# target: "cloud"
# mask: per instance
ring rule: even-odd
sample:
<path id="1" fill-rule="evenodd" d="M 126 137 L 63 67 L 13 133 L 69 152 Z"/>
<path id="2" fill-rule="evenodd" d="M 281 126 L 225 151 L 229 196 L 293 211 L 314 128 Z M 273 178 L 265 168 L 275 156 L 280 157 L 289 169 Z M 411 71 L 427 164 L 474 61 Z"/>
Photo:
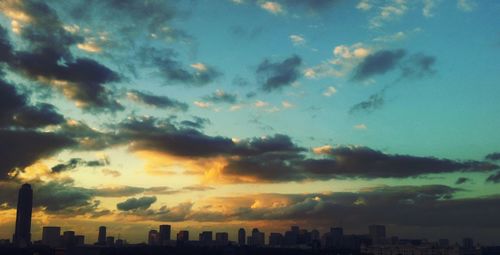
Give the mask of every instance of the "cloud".
<path id="1" fill-rule="evenodd" d="M 366 100 L 356 104 L 351 107 L 349 111 L 351 114 L 359 112 L 371 112 L 382 107 L 383 106 L 385 102 L 384 95 L 384 90 L 382 90 L 372 95 L 367 99 Z"/>
<path id="2" fill-rule="evenodd" d="M 477 6 L 477 3 L 473 0 L 457 0 L 457 8 L 465 12 L 470 12 L 474 10 Z"/>
<path id="3" fill-rule="evenodd" d="M 117 204 L 117 209 L 123 211 L 140 210 L 144 210 L 149 208 L 149 207 L 158 199 L 154 196 L 150 197 L 132 198 L 130 198 L 123 202 Z"/>
<path id="4" fill-rule="evenodd" d="M 376 75 L 384 74 L 387 72 L 392 70 L 397 67 L 401 59 L 406 55 L 406 51 L 402 49 L 398 49 L 396 50 L 384 50 L 378 51 L 372 54 L 367 56 L 356 68 L 354 73 L 353 80 L 362 81 L 372 77 Z"/>
<path id="5" fill-rule="evenodd" d="M 117 178 L 115 177 L 120 177 L 121 175 L 121 173 L 119 171 L 110 169 L 102 169 L 101 172 L 105 175 L 111 176 Z"/>
<path id="6" fill-rule="evenodd" d="M 181 125 L 187 128 L 201 129 L 205 128 L 205 126 L 211 123 L 209 119 L 205 118 L 198 117 L 194 117 L 193 120 L 185 120 L 180 122 Z"/>
<path id="7" fill-rule="evenodd" d="M 456 180 L 455 184 L 458 185 L 464 184 L 468 182 L 471 182 L 471 179 L 466 177 L 460 177 Z"/>
<path id="8" fill-rule="evenodd" d="M 359 130 L 366 130 L 367 128 L 367 126 L 366 125 L 361 123 L 361 124 L 354 125 L 353 128 Z"/>
<path id="9" fill-rule="evenodd" d="M 300 46 L 305 44 L 306 42 L 305 38 L 303 36 L 299 35 L 290 35 L 290 37 L 289 37 L 291 41 L 294 45 L 295 46 Z"/>
<path id="10" fill-rule="evenodd" d="M 360 43 L 356 43 L 351 45 L 336 45 L 332 51 L 334 57 L 315 66 L 311 67 L 305 69 L 304 74 L 306 78 L 312 79 L 326 77 L 340 77 L 344 76 L 352 70 L 355 65 L 356 65 L 371 53 L 372 50 Z"/>
<path id="11" fill-rule="evenodd" d="M 52 125 L 56 125 L 64 122 L 64 117 L 58 113 L 56 108 L 52 105 L 44 103 L 40 103 L 36 105 L 30 105 L 28 97 L 23 94 L 19 94 L 13 85 L 9 84 L 0 77 L 0 127 L 11 127 L 38 128 Z"/>
<path id="12" fill-rule="evenodd" d="M 437 5 L 439 4 L 440 0 L 424 0 L 423 5 L 424 5 L 422 10 L 422 14 L 426 17 L 430 17 L 434 16 L 434 14 L 433 12 Z"/>
<path id="13" fill-rule="evenodd" d="M 34 185 L 34 202 L 34 206 L 38 206 L 42 207 L 47 211 L 52 213 L 67 214 L 89 212 L 93 211 L 99 204 L 92 201 L 93 196 L 91 191 L 84 188 L 74 187 L 72 181 L 59 182 L 55 181 L 51 181 L 41 185 Z"/>
<path id="14" fill-rule="evenodd" d="M 41 132 L 26 130 L 8 130 L 0 129 L 0 155 L 2 155 L 3 160 L 0 166 L 0 178 L 6 178 L 8 173 L 14 170 L 21 171 L 26 167 L 31 165 L 40 159 L 52 156 L 65 149 L 70 148 L 76 144 L 74 140 L 63 135 L 47 132 Z"/>
<path id="15" fill-rule="evenodd" d="M 168 85 L 173 84 L 182 84 L 188 86 L 201 86 L 209 84 L 222 75 L 220 72 L 213 67 L 205 64 L 197 63 L 190 66 L 189 69 L 176 59 L 177 55 L 178 54 L 171 49 L 166 49 L 146 48 L 142 50 L 141 57 L 144 60 L 155 66 Z"/>
<path id="16" fill-rule="evenodd" d="M 27 51 L 14 51 L 10 48 L 12 52 L 2 59 L 8 63 L 10 69 L 26 77 L 49 85 L 63 93 L 66 97 L 76 102 L 78 106 L 86 110 L 95 111 L 105 109 L 111 111 L 116 111 L 124 109 L 113 97 L 112 92 L 104 84 L 119 81 L 119 75 L 105 66 L 92 59 L 82 58 L 73 59 L 70 49 L 72 45 L 82 42 L 82 38 L 67 31 L 54 10 L 44 3 L 37 1 L 7 1 L 4 6 L 3 11 L 7 13 L 18 13 L 26 16 L 29 21 L 24 24 L 20 35 L 29 46 Z M 8 40 L 3 37 L 3 41 Z"/>
<path id="17" fill-rule="evenodd" d="M 109 165 L 109 159 L 105 158 L 105 159 L 89 161 L 84 160 L 80 158 L 72 158 L 65 163 L 64 163 L 56 165 L 53 167 L 51 169 L 53 173 L 58 173 L 73 170 L 77 168 L 78 167 L 97 167 Z"/>
<path id="18" fill-rule="evenodd" d="M 337 93 L 337 91 L 335 87 L 331 86 L 328 87 L 328 89 L 327 87 L 323 93 L 323 96 L 330 97 Z"/>
<path id="19" fill-rule="evenodd" d="M 409 10 L 407 1 L 401 0 L 396 0 L 394 1 L 390 1 L 384 5 L 379 8 L 378 7 L 379 11 L 376 16 L 371 19 L 370 22 L 370 27 L 373 28 L 378 28 L 382 27 L 385 23 L 398 18 L 399 17 L 403 16 Z"/>
<path id="20" fill-rule="evenodd" d="M 154 107 L 166 109 L 170 109 L 180 111 L 187 111 L 189 107 L 187 104 L 171 98 L 166 96 L 153 95 L 149 93 L 141 92 L 136 90 L 132 90 L 127 93 L 127 97 L 131 100 L 135 102 Z"/>
<path id="21" fill-rule="evenodd" d="M 194 105 L 195 105 L 200 108 L 204 108 L 206 109 L 211 107 L 213 105 L 211 104 L 206 102 L 200 101 L 194 101 Z"/>
<path id="22" fill-rule="evenodd" d="M 301 66 L 302 60 L 299 56 L 294 55 L 286 59 L 281 62 L 272 62 L 268 59 L 266 59 L 260 63 L 256 71 L 257 78 L 261 85 L 264 91 L 269 92 L 280 89 L 284 87 L 289 86 L 298 79 L 301 75 L 299 68 Z"/>
<path id="23" fill-rule="evenodd" d="M 428 56 L 421 53 L 412 55 L 408 58 L 402 63 L 401 69 L 402 75 L 401 73 L 402 78 L 422 78 L 426 76 L 433 75 L 436 71 L 432 68 L 436 61 L 436 58 L 432 56 Z"/>
<path id="24" fill-rule="evenodd" d="M 206 135 L 195 129 L 189 128 L 179 128 L 167 120 L 160 120 L 152 118 L 130 118 L 116 125 L 118 136 L 122 137 L 129 141 L 134 141 L 129 148 L 133 150 L 150 150 L 168 153 L 178 156 L 183 156 L 204 157 L 211 156 L 226 152 L 230 149 L 233 143 L 231 139 L 219 136 L 212 137 Z"/>
<path id="25" fill-rule="evenodd" d="M 136 211 L 132 214 L 145 219 L 159 221 L 183 221 L 212 222 L 245 221 L 249 222 L 266 221 L 270 224 L 287 224 L 292 221 L 301 224 L 312 226 L 333 226 L 341 220 L 345 228 L 363 230 L 374 222 L 385 225 L 391 226 L 391 231 L 397 232 L 410 229 L 414 229 L 419 232 L 424 229 L 437 235 L 429 237 L 435 239 L 443 235 L 460 238 L 463 233 L 473 230 L 482 233 L 487 229 L 500 229 L 500 223 L 491 220 L 499 209 L 500 199 L 497 195 L 478 198 L 455 198 L 455 194 L 462 190 L 444 185 L 423 185 L 421 186 L 380 186 L 367 188 L 352 192 L 337 192 L 290 194 L 269 193 L 259 194 L 251 194 L 244 196 L 228 196 L 211 198 L 199 202 L 195 205 L 189 202 L 179 204 L 169 208 L 165 207 L 155 210 Z M 435 233 L 437 227 L 440 231 Z M 325 231 L 330 230 L 325 227 Z"/>
<path id="26" fill-rule="evenodd" d="M 497 172 L 497 173 L 490 175 L 486 180 L 487 182 L 496 183 L 500 183 L 500 172 Z"/>
<path id="27" fill-rule="evenodd" d="M 237 98 L 238 98 L 236 94 L 227 93 L 227 92 L 217 89 L 213 94 L 205 96 L 202 98 L 206 101 L 214 103 L 224 103 L 233 104 L 237 102 Z"/>
<path id="28" fill-rule="evenodd" d="M 485 158 L 487 160 L 496 161 L 500 160 L 500 153 L 496 152 L 497 153 L 492 153 L 487 155 Z"/>
<path id="29" fill-rule="evenodd" d="M 269 1 L 265 1 L 266 2 L 262 2 L 260 5 L 261 8 L 273 14 L 279 14 L 284 12 L 283 8 L 282 8 L 281 4 L 280 4 L 276 2 Z"/>

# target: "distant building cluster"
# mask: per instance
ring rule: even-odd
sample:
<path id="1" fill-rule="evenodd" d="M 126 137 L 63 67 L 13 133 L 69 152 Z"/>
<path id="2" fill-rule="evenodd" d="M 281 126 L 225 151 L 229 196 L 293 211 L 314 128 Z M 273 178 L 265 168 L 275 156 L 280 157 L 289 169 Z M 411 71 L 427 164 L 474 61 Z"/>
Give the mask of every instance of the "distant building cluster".
<path id="1" fill-rule="evenodd" d="M 174 254 L 181 249 L 185 255 L 187 250 L 196 254 L 205 249 L 212 249 L 213 254 L 310 254 L 305 251 L 312 251 L 316 254 L 336 254 L 353 255 L 357 254 L 376 255 L 500 255 L 500 246 L 488 247 L 482 247 L 474 243 L 473 238 L 464 238 L 461 244 L 451 244 L 448 239 L 441 239 L 437 241 L 402 239 L 396 236 L 388 237 L 384 225 L 368 225 L 368 233 L 361 235 L 345 235 L 342 227 L 331 227 L 329 231 L 322 234 L 316 229 L 309 231 L 298 226 L 293 226 L 283 233 L 273 232 L 268 235 L 267 243 L 265 233 L 256 228 L 247 234 L 245 228 L 240 228 L 237 233 L 237 241 L 229 241 L 229 232 L 215 232 L 215 239 L 212 231 L 203 231 L 199 233 L 196 241 L 192 239 L 188 230 L 180 230 L 172 240 L 172 225 L 162 224 L 156 229 L 149 230 L 147 237 L 147 243 L 135 244 L 130 244 L 121 238 L 108 235 L 106 226 L 99 226 L 98 231 L 98 239 L 91 245 L 86 243 L 85 236 L 78 234 L 73 231 L 65 231 L 61 233 L 61 226 L 43 226 L 42 231 L 42 240 L 31 242 L 31 220 L 33 193 L 30 184 L 23 184 L 19 191 L 15 231 L 13 235 L 12 243 L 8 240 L 0 240 L 0 254 L 66 254 L 70 255 L 111 254 L 119 254 L 124 249 L 135 254 Z"/>

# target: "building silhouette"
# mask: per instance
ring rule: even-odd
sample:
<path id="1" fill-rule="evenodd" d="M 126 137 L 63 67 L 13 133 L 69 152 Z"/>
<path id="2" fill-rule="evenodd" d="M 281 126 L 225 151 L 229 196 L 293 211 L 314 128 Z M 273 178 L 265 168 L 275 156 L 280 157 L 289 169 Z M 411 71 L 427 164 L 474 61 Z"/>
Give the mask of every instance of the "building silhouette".
<path id="1" fill-rule="evenodd" d="M 245 229 L 241 228 L 238 231 L 238 244 L 241 245 L 245 245 L 246 237 L 246 233 Z"/>
<path id="2" fill-rule="evenodd" d="M 213 239 L 213 235 L 212 231 L 203 231 L 203 232 L 199 234 L 199 241 L 204 242 L 211 242 Z"/>
<path id="3" fill-rule="evenodd" d="M 177 237 L 177 241 L 181 242 L 185 242 L 189 241 L 189 232 L 186 230 L 182 230 L 178 232 Z"/>
<path id="4" fill-rule="evenodd" d="M 49 246 L 53 248 L 61 246 L 60 245 L 61 228 L 56 226 L 45 226 L 47 227 L 43 227 L 42 234 L 42 244 L 48 245 Z"/>
<path id="5" fill-rule="evenodd" d="M 382 244 L 385 242 L 386 234 L 386 229 L 384 225 L 370 225 L 369 228 L 369 235 L 372 240 L 372 244 Z"/>
<path id="6" fill-rule="evenodd" d="M 252 234 L 247 239 L 247 244 L 251 246 L 264 246 L 265 242 L 265 234 L 264 232 L 260 232 L 257 228 L 255 228 L 252 230 Z"/>
<path id="7" fill-rule="evenodd" d="M 106 227 L 104 226 L 100 226 L 99 229 L 98 239 L 97 244 L 100 245 L 106 245 Z"/>
<path id="8" fill-rule="evenodd" d="M 160 238 L 159 233 L 157 230 L 150 230 L 148 234 L 148 244 L 151 245 L 158 245 L 159 243 Z"/>
<path id="9" fill-rule="evenodd" d="M 159 226 L 160 244 L 163 245 L 167 243 L 171 240 L 171 226 L 169 225 L 161 225 Z"/>
<path id="10" fill-rule="evenodd" d="M 218 242 L 220 244 L 227 244 L 229 241 L 228 235 L 229 236 L 227 232 L 219 232 L 215 234 L 215 238 L 216 242 Z"/>
<path id="11" fill-rule="evenodd" d="M 18 196 L 17 209 L 15 229 L 15 232 L 13 236 L 13 242 L 16 246 L 21 247 L 25 247 L 31 244 L 31 220 L 32 214 L 33 196 L 33 192 L 30 184 L 23 184 L 19 191 Z"/>

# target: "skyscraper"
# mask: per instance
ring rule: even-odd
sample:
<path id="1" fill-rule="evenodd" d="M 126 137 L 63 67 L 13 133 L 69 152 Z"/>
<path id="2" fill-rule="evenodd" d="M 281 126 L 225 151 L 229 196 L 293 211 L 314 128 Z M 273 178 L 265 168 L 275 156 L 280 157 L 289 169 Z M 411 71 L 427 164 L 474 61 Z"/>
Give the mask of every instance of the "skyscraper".
<path id="1" fill-rule="evenodd" d="M 378 245 L 379 244 L 383 244 L 385 241 L 386 233 L 386 229 L 384 225 L 370 225 L 369 228 L 369 236 L 370 236 L 372 240 L 372 244 Z"/>
<path id="2" fill-rule="evenodd" d="M 32 212 L 33 196 L 33 192 L 30 184 L 23 184 L 19 191 L 17 207 L 16 223 L 15 228 L 15 232 L 13 236 L 13 243 L 17 246 L 24 247 L 28 246 L 31 242 L 31 222 Z"/>
<path id="3" fill-rule="evenodd" d="M 240 228 L 238 232 L 238 244 L 241 245 L 245 245 L 246 237 L 246 233 L 245 229 L 241 228 Z"/>
<path id="4" fill-rule="evenodd" d="M 169 225 L 160 225 L 159 229 L 160 239 L 160 244 L 163 245 L 170 241 L 171 233 L 171 226 Z"/>
<path id="5" fill-rule="evenodd" d="M 98 241 L 97 244 L 101 245 L 105 245 L 106 243 L 106 227 L 104 226 L 100 226 L 99 229 Z"/>
<path id="6" fill-rule="evenodd" d="M 157 230 L 150 230 L 148 234 L 148 244 L 151 245 L 157 245 L 161 242 L 159 242 L 160 239 L 159 234 Z"/>
<path id="7" fill-rule="evenodd" d="M 61 229 L 60 227 L 52 226 L 45 226 L 47 227 L 43 227 L 42 236 L 42 243 L 49 246 L 53 248 L 58 247 L 60 246 L 61 242 L 61 237 L 60 232 L 61 234 Z"/>

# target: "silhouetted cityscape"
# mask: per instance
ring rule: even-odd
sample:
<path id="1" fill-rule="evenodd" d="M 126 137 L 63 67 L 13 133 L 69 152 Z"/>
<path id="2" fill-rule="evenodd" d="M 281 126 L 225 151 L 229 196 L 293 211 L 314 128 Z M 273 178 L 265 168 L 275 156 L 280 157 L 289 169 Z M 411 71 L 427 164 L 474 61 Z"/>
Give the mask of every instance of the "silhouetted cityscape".
<path id="1" fill-rule="evenodd" d="M 41 240 L 31 241 L 31 222 L 33 198 L 33 192 L 30 184 L 23 184 L 19 191 L 17 209 L 16 223 L 12 241 L 8 240 L 0 240 L 0 254 L 48 254 L 59 255 L 66 254 L 70 255 L 143 254 L 351 254 L 392 255 L 500 255 L 500 246 L 485 247 L 475 243 L 473 239 L 469 237 L 463 238 L 462 243 L 452 243 L 447 239 L 432 240 L 420 239 L 406 239 L 395 236 L 388 236 L 386 226 L 382 225 L 368 225 L 368 233 L 345 235 L 342 227 L 331 227 L 329 232 L 321 233 L 315 229 L 311 230 L 303 229 L 298 226 L 292 226 L 283 233 L 274 232 L 267 234 L 254 227 L 250 232 L 243 228 L 238 229 L 236 241 L 229 240 L 229 232 L 202 231 L 197 238 L 187 230 L 181 229 L 175 233 L 170 225 L 166 224 L 159 225 L 157 229 L 152 229 L 147 232 L 147 243 L 140 243 L 136 244 L 128 243 L 124 237 L 108 235 L 107 226 L 101 226 L 97 229 L 98 235 L 97 240 L 86 240 L 84 235 L 73 231 L 65 231 L 61 233 L 61 226 L 43 226 Z"/>

